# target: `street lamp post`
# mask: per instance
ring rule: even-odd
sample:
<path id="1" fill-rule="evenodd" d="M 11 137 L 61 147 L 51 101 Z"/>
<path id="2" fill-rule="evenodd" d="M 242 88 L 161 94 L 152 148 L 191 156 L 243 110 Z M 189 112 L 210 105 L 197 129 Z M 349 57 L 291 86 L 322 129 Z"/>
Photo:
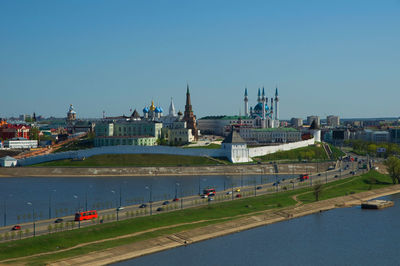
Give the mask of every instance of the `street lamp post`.
<path id="1" fill-rule="evenodd" d="M 150 211 L 150 215 L 152 215 L 152 185 L 144 187 L 148 190 L 149 190 L 149 197 Z"/>
<path id="2" fill-rule="evenodd" d="M 51 192 L 50 190 L 49 197 L 49 219 L 51 219 L 51 204 L 52 196 L 52 192 L 56 192 L 56 190 L 52 190 Z"/>
<path id="3" fill-rule="evenodd" d="M 32 214 L 33 230 L 33 235 L 35 238 L 36 234 L 35 226 L 36 228 L 35 223 L 35 214 L 33 204 L 30 202 L 28 202 L 26 203 L 32 207 Z"/>
<path id="4" fill-rule="evenodd" d="M 76 210 L 77 213 L 79 213 L 79 211 L 80 205 L 79 207 L 80 203 L 79 205 L 79 200 L 77 195 L 73 195 L 73 198 L 76 199 L 77 199 L 77 201 L 78 205 L 76 206 L 78 206 Z M 81 224 L 80 221 L 81 221 L 79 218 L 78 223 L 78 227 L 79 229 Z"/>
<path id="5" fill-rule="evenodd" d="M 116 210 L 117 221 L 119 221 L 119 211 L 118 202 L 117 198 L 115 199 L 116 201 L 116 208 L 115 206 Z M 116 192 L 113 190 L 111 190 L 111 194 L 112 193 L 116 196 Z"/>

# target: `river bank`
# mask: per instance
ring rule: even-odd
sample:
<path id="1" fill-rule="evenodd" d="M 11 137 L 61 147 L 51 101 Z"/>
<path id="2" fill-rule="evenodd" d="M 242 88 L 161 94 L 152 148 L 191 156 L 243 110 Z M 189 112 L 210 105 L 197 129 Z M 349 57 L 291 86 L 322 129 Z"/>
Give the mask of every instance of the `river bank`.
<path id="1" fill-rule="evenodd" d="M 273 174 L 291 174 L 314 173 L 325 171 L 330 167 L 335 165 L 336 162 L 323 162 L 319 163 L 305 163 L 283 164 L 256 164 L 226 165 L 196 166 L 142 167 L 27 167 L 5 168 L 0 168 L 0 177 L 34 177 L 38 176 L 47 177 L 62 177 L 85 176 L 174 176 L 203 175 L 239 175 L 246 174 L 250 175 Z"/>
<path id="2" fill-rule="evenodd" d="M 330 199 L 303 205 L 299 202 L 296 206 L 253 213 L 234 220 L 176 233 L 138 242 L 101 251 L 92 252 L 85 255 L 59 261 L 50 265 L 71 265 L 75 264 L 86 265 L 104 265 L 118 262 L 153 253 L 213 238 L 246 230 L 253 228 L 278 222 L 336 208 L 350 207 L 355 205 L 359 205 L 363 201 L 400 192 L 400 185 L 393 185 L 393 186 Z"/>

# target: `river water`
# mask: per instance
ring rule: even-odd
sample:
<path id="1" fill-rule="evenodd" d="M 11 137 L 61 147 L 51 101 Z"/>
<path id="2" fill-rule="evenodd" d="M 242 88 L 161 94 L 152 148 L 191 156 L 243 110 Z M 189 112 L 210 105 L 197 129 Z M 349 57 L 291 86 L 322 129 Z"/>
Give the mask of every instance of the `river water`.
<path id="1" fill-rule="evenodd" d="M 227 176 L 164 176 L 142 177 L 32 177 L 10 178 L 0 178 L 0 224 L 4 226 L 18 223 L 31 221 L 32 207 L 38 219 L 48 219 L 49 215 L 53 218 L 72 214 L 78 209 L 94 209 L 98 210 L 141 203 L 149 201 L 151 189 L 153 201 L 170 199 L 174 198 L 176 193 L 178 197 L 197 194 L 205 188 L 212 187 L 219 191 L 225 188 L 244 186 L 256 183 L 261 184 L 273 182 L 277 179 L 287 178 L 292 176 L 259 175 Z M 33 205 L 28 205 L 29 201 Z"/>
<path id="2" fill-rule="evenodd" d="M 269 225 L 206 241 L 153 254 L 113 265 L 121 266 L 133 265 L 137 266 L 144 265 L 148 266 L 155 265 L 185 265 L 198 266 L 229 265 L 400 265 L 400 194 L 395 194 L 384 198 L 395 201 L 395 207 L 379 210 L 363 210 L 359 207 L 337 209 Z"/>

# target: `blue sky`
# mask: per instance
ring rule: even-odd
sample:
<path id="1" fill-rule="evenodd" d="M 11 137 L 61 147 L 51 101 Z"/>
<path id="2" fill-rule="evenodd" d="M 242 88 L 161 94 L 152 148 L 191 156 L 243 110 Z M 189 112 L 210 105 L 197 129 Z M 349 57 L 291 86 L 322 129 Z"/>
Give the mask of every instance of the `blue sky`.
<path id="1" fill-rule="evenodd" d="M 333 114 L 343 117 L 368 117 L 399 116 L 400 82 L 400 0 L 370 1 L 366 0 L 354 1 L 117 1 L 11 1 L 0 0 L 0 117 L 34 112 L 47 116 L 65 116 L 70 103 L 74 104 L 79 117 L 101 117 L 103 109 L 109 115 L 128 114 L 131 108 L 141 110 L 153 100 L 167 111 L 171 96 L 174 100 L 176 109 L 184 110 L 186 82 L 190 84 L 194 111 L 197 116 L 243 113 L 243 92 L 247 85 L 250 105 L 255 105 L 257 89 L 265 85 L 269 98 L 275 85 L 279 86 L 281 119 L 316 114 L 322 116 Z"/>

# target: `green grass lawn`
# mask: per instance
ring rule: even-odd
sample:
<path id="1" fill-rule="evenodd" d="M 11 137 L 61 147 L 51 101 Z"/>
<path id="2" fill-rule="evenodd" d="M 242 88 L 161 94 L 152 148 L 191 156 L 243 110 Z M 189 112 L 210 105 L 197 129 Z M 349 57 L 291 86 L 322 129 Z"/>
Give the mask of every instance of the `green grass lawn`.
<path id="1" fill-rule="evenodd" d="M 324 184 L 322 192 L 320 196 L 320 200 L 322 200 L 336 197 L 348 195 L 365 191 L 373 189 L 381 188 L 393 184 L 391 178 L 387 175 L 382 174 L 373 170 L 363 175 L 337 181 L 332 183 Z M 313 202 L 315 201 L 315 197 L 312 191 L 309 193 L 299 196 L 299 199 L 305 203 Z"/>
<path id="2" fill-rule="evenodd" d="M 221 145 L 219 144 L 212 143 L 206 146 L 183 146 L 183 148 L 187 149 L 192 148 L 196 148 L 201 149 L 199 148 L 208 149 L 220 149 L 221 147 Z"/>
<path id="3" fill-rule="evenodd" d="M 82 161 L 74 161 L 70 159 L 54 161 L 33 165 L 34 166 L 42 167 L 46 166 L 59 167 L 128 167 L 139 166 L 137 167 L 146 166 L 180 166 L 203 165 L 215 165 L 220 164 L 218 162 L 205 157 L 195 156 L 164 155 L 162 154 L 107 154 L 105 155 L 97 155 L 89 157 Z"/>
<path id="4" fill-rule="evenodd" d="M 160 230 L 125 239 L 115 240 L 63 252 L 57 254 L 41 256 L 37 258 L 29 259 L 28 264 L 41 265 L 54 260 L 84 254 L 96 250 L 100 250 L 151 238 L 162 235 L 202 226 L 234 219 L 237 215 L 244 215 L 259 211 L 275 208 L 291 206 L 295 204 L 292 195 L 307 193 L 298 197 L 305 203 L 316 201 L 311 187 L 291 191 L 287 191 L 269 195 L 265 195 L 226 202 L 216 203 L 206 206 L 182 210 L 150 216 L 134 218 L 118 222 L 113 222 L 76 230 L 60 232 L 47 235 L 0 244 L 0 260 L 62 249 L 75 246 L 80 243 L 85 243 L 143 231 L 152 228 L 204 220 L 219 219 L 202 223 L 183 225 L 173 228 Z M 371 170 L 369 173 L 363 175 L 336 181 L 325 185 L 320 199 L 326 199 L 344 195 L 392 185 L 390 177 Z"/>

